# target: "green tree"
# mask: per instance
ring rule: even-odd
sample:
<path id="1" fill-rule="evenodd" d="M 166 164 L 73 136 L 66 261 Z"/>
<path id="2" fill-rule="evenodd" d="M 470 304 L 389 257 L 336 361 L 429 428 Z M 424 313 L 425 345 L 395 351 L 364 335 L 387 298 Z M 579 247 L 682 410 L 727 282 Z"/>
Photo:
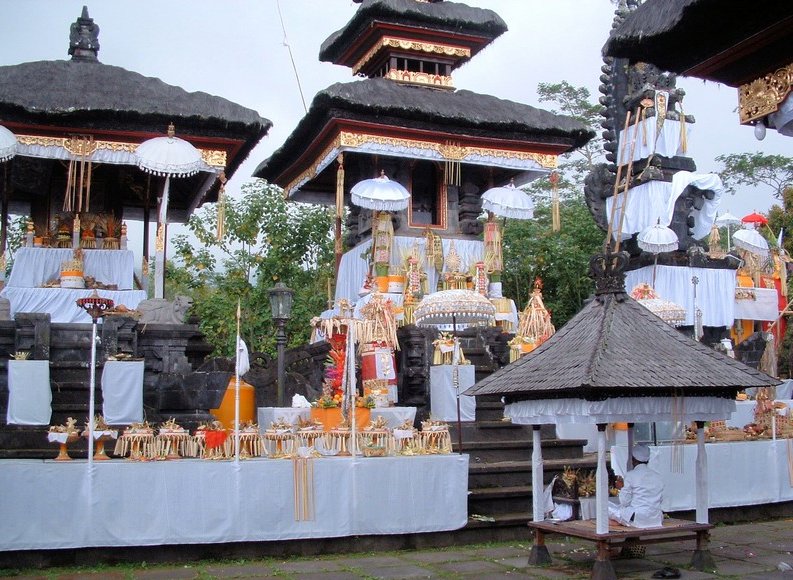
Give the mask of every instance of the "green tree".
<path id="1" fill-rule="evenodd" d="M 535 278 L 542 279 L 544 302 L 551 312 L 554 324 L 559 327 L 580 310 L 584 300 L 593 291 L 593 284 L 588 275 L 589 257 L 598 252 L 603 242 L 603 233 L 597 228 L 583 198 L 583 182 L 586 175 L 596 164 L 603 161 L 602 139 L 596 137 L 583 147 L 561 157 L 557 172 L 560 177 L 556 185 L 560 200 L 561 232 L 552 232 L 552 208 L 551 195 L 553 186 L 548 178 L 539 179 L 524 188 L 536 201 L 535 219 L 528 221 L 507 220 L 504 231 L 503 252 L 504 256 L 503 293 L 515 301 L 519 308 L 525 305 L 532 290 Z M 590 92 L 585 87 L 575 87 L 563 81 L 558 83 L 539 83 L 538 88 L 539 101 L 553 105 L 550 109 L 554 113 L 567 115 L 577 119 L 597 134 L 602 107 L 590 101 Z"/>
<path id="2" fill-rule="evenodd" d="M 543 296 L 546 307 L 551 311 L 553 322 L 558 328 L 579 311 L 584 301 L 593 291 L 593 284 L 588 275 L 588 266 L 591 256 L 597 252 L 602 244 L 603 234 L 595 224 L 583 198 L 563 200 L 561 209 L 563 216 L 560 233 L 551 230 L 551 208 L 548 202 L 541 202 L 535 210 L 535 219 L 526 221 L 508 220 L 504 231 L 503 252 L 504 256 L 503 293 L 515 301 L 519 308 L 525 305 L 532 290 L 535 278 L 541 278 L 543 285 Z"/>
<path id="3" fill-rule="evenodd" d="M 277 281 L 281 281 L 294 290 L 292 316 L 287 326 L 290 346 L 307 342 L 310 332 L 309 320 L 326 308 L 327 282 L 333 271 L 332 215 L 326 208 L 286 202 L 281 189 L 262 180 L 254 180 L 243 185 L 241 200 L 227 198 L 225 205 L 224 233 L 217 239 L 218 205 L 206 206 L 193 215 L 187 225 L 191 236 L 177 236 L 174 241 L 178 266 L 169 272 L 169 284 L 192 297 L 194 301 L 194 312 L 200 317 L 200 327 L 218 354 L 233 355 L 236 330 L 236 306 L 239 299 L 242 311 L 241 333 L 252 351 L 274 352 L 274 329 L 270 315 L 268 290 Z"/>
<path id="4" fill-rule="evenodd" d="M 759 185 L 770 187 L 776 199 L 782 199 L 784 190 L 789 187 L 793 186 L 793 158 L 780 155 L 766 155 L 760 152 L 745 153 L 716 156 L 716 161 L 722 164 L 724 168 L 719 173 L 727 191 L 734 194 L 739 186 L 754 187 Z"/>

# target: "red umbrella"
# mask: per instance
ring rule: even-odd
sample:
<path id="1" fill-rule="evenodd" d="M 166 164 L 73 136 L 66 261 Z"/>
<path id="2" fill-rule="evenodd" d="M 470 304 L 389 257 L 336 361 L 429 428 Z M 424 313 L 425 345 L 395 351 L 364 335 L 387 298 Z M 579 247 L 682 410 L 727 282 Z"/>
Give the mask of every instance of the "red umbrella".
<path id="1" fill-rule="evenodd" d="M 762 214 L 754 212 L 743 217 L 741 220 L 744 223 L 749 223 L 762 225 L 766 225 L 768 222 L 768 218 Z"/>

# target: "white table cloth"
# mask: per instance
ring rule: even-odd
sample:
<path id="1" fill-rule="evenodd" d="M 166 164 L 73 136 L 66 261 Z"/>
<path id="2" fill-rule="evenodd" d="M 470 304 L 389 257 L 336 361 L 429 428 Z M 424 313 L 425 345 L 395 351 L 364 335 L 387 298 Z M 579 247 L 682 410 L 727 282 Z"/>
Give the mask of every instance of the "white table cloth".
<path id="1" fill-rule="evenodd" d="M 430 405 L 432 419 L 446 421 L 457 421 L 457 392 L 454 386 L 453 373 L 454 365 L 437 365 L 430 367 Z M 475 421 L 476 401 L 475 396 L 460 395 L 460 421 Z M 458 365 L 459 376 L 458 380 L 459 388 L 461 394 L 475 383 L 475 370 L 474 365 Z"/>
<path id="2" fill-rule="evenodd" d="M 106 361 L 102 373 L 101 382 L 103 401 L 102 409 L 105 420 L 109 425 L 125 425 L 143 421 L 143 391 L 144 361 Z"/>
<path id="3" fill-rule="evenodd" d="M 361 287 L 366 278 L 369 268 L 368 258 L 364 255 L 371 248 L 371 238 L 348 251 L 343 255 L 340 263 L 335 294 L 335 301 L 344 298 L 354 303 L 358 300 Z M 477 240 L 454 239 L 455 250 L 460 257 L 462 262 L 461 271 L 466 271 L 477 262 L 484 259 L 484 242 Z M 417 243 L 420 253 L 424 255 L 426 240 L 422 237 L 394 236 L 394 247 L 391 254 L 391 264 L 397 266 L 401 265 Z M 434 268 L 429 268 L 425 267 L 429 291 L 433 291 L 437 288 L 438 274 Z M 451 246 L 452 239 L 444 238 L 442 242 L 444 257 L 448 256 Z"/>
<path id="4" fill-rule="evenodd" d="M 691 277 L 696 276 L 699 280 L 696 290 L 697 297 L 696 302 L 702 313 L 703 325 L 717 327 L 732 326 L 735 319 L 735 301 L 736 271 L 727 269 L 714 269 L 683 267 L 676 267 L 659 265 L 656 270 L 655 289 L 660 297 L 683 307 L 686 313 L 685 325 L 694 325 L 694 290 Z M 626 289 L 629 293 L 635 286 L 641 283 L 652 284 L 653 265 L 626 272 Z"/>
<path id="5" fill-rule="evenodd" d="M 367 458 L 323 458 L 314 460 L 314 520 L 295 521 L 293 463 L 289 460 L 253 459 L 236 464 L 231 461 L 182 460 L 165 462 L 96 461 L 90 471 L 85 461 L 59 462 L 34 460 L 5 460 L 0 463 L 0 489 L 4 490 L 0 508 L 0 551 L 14 550 L 241 542 L 442 531 L 460 528 L 467 523 L 468 455 Z"/>
<path id="6" fill-rule="evenodd" d="M 310 408 L 290 407 L 257 407 L 257 420 L 260 432 L 263 433 L 266 429 L 270 428 L 271 424 L 278 421 L 285 421 L 291 424 L 295 430 L 299 419 L 307 422 L 310 418 Z"/>
<path id="7" fill-rule="evenodd" d="M 33 288 L 24 288 L 7 286 L 0 292 L 0 296 L 9 299 L 11 307 L 11 317 L 20 312 L 29 312 L 50 313 L 52 323 L 91 323 L 91 318 L 85 311 L 77 307 L 76 299 L 90 296 L 95 291 L 91 289 Z M 113 291 L 103 290 L 97 290 L 99 296 L 112 299 L 116 306 L 123 304 L 130 309 L 136 309 L 139 303 L 147 298 L 146 292 L 141 290 Z"/>
<path id="8" fill-rule="evenodd" d="M 393 429 L 403 425 L 407 420 L 412 424 L 415 420 L 417 409 L 416 407 L 403 407 L 396 406 L 390 407 L 375 408 L 371 409 L 370 415 L 372 422 L 379 417 L 383 417 L 386 421 L 389 429 Z"/>
<path id="9" fill-rule="evenodd" d="M 73 249 L 40 248 L 20 247 L 14 255 L 14 265 L 7 285 L 13 287 L 35 288 L 40 287 L 50 280 L 59 278 L 62 263 L 73 259 Z M 93 277 L 99 282 L 106 284 L 116 284 L 119 290 L 131 290 L 133 286 L 133 277 L 135 264 L 133 252 L 128 250 L 83 250 L 84 275 Z"/>
<path id="10" fill-rule="evenodd" d="M 734 316 L 736 320 L 749 320 L 772 321 L 776 320 L 779 315 L 779 295 L 775 289 L 765 288 L 741 288 L 736 290 L 735 307 Z"/>
<path id="11" fill-rule="evenodd" d="M 7 424 L 38 425 L 49 425 L 51 417 L 51 406 L 52 396 L 50 383 L 49 360 L 8 360 L 8 383 L 9 395 L 6 420 Z"/>
<path id="12" fill-rule="evenodd" d="M 708 466 L 709 496 L 709 507 L 713 508 L 793 501 L 793 487 L 788 475 L 788 450 L 789 440 L 776 440 L 717 443 L 709 443 L 705 445 Z M 664 511 L 678 511 L 694 509 L 696 504 L 695 493 L 695 462 L 697 451 L 696 445 L 681 445 L 683 456 L 683 473 L 675 473 L 670 470 L 673 446 L 665 445 L 651 448 L 650 466 L 660 473 L 664 484 L 662 507 Z M 617 475 L 623 474 L 627 459 L 627 446 L 611 447 L 611 465 Z"/>

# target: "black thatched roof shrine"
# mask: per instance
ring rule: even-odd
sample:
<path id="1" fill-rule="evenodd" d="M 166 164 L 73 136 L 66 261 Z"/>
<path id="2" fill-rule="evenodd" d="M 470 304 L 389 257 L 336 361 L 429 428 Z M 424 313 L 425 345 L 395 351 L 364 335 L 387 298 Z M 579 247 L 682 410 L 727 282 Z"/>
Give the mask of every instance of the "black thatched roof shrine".
<path id="1" fill-rule="evenodd" d="M 779 381 L 686 336 L 663 321 L 625 293 L 622 268 L 627 261 L 627 253 L 611 255 L 618 263 L 613 270 L 610 261 L 600 256 L 593 257 L 591 265 L 597 286 L 596 297 L 554 335 L 535 350 L 517 361 L 495 372 L 466 391 L 467 395 L 503 394 L 507 403 L 525 400 L 574 397 L 590 400 L 601 400 L 609 397 L 694 395 L 734 398 L 737 392 L 748 387 L 763 387 L 777 385 Z"/>
<path id="2" fill-rule="evenodd" d="M 318 93 L 315 97 L 308 112 L 281 148 L 256 168 L 254 175 L 273 181 L 305 151 L 306 144 L 316 139 L 331 119 L 345 119 L 375 122 L 382 127 L 411 128 L 470 136 L 533 142 L 542 136 L 542 142 L 562 144 L 567 151 L 582 146 L 593 137 L 593 133 L 577 120 L 523 104 L 465 90 L 444 91 L 423 87 L 402 85 L 386 79 L 374 78 L 348 83 L 337 83 Z"/>
<path id="3" fill-rule="evenodd" d="M 626 15 L 624 22 L 614 31 L 603 49 L 605 55 L 637 61 L 649 62 L 667 71 L 719 82 L 732 86 L 739 86 L 793 62 L 793 1 L 759 0 L 749 3 L 743 0 L 649 0 Z"/>
<path id="4" fill-rule="evenodd" d="M 456 36 L 465 35 L 476 37 L 483 37 L 483 41 L 476 41 L 472 48 L 474 53 L 508 30 L 506 23 L 492 10 L 471 7 L 464 4 L 449 2 L 417 2 L 413 0 L 364 0 L 353 17 L 343 28 L 329 36 L 321 46 L 319 55 L 320 61 L 337 62 L 360 41 L 366 28 L 377 22 L 414 28 L 423 28 L 434 33 L 446 31 Z"/>

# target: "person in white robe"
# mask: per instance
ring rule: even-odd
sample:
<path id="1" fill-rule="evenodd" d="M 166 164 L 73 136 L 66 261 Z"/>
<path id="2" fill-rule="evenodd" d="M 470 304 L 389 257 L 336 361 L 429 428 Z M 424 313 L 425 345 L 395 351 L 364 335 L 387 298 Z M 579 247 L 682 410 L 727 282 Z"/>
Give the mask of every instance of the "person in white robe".
<path id="1" fill-rule="evenodd" d="M 663 484 L 660 474 L 649 467 L 650 449 L 645 443 L 634 446 L 632 453 L 633 469 L 625 475 L 623 485 L 619 493 L 619 504 L 609 504 L 609 518 L 622 525 L 642 528 L 661 527 L 664 517 L 661 508 L 663 489 Z"/>

